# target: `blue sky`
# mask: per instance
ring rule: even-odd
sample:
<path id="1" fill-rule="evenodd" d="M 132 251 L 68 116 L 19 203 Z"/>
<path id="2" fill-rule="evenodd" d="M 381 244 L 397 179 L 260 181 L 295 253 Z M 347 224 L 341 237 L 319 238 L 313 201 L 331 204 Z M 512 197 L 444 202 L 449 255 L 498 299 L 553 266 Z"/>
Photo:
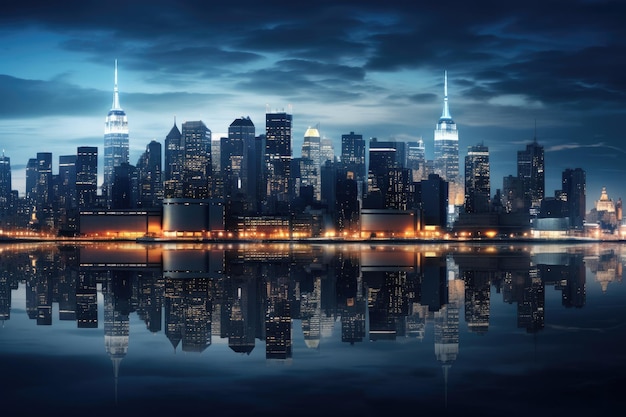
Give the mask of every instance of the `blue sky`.
<path id="1" fill-rule="evenodd" d="M 516 173 L 516 153 L 536 136 L 546 151 L 546 195 L 553 195 L 564 169 L 580 167 L 587 171 L 588 210 L 605 185 L 611 198 L 626 197 L 623 122 L 626 118 L 626 31 L 623 24 L 626 2 L 593 0 L 552 0 L 516 2 L 479 1 L 442 1 L 423 6 L 422 2 L 338 1 L 298 2 L 241 0 L 236 2 L 170 1 L 69 1 L 59 4 L 42 1 L 10 2 L 0 14 L 0 146 L 11 160 L 14 188 L 24 192 L 24 164 L 39 151 L 52 152 L 55 165 L 60 155 L 76 154 L 76 146 L 103 146 L 104 119 L 112 103 L 114 60 L 118 59 L 120 100 L 129 120 L 132 165 L 152 139 L 162 142 L 176 119 L 178 125 L 187 120 L 202 120 L 219 137 L 236 117 L 249 116 L 261 134 L 266 109 L 291 111 L 294 122 L 293 155 L 298 156 L 306 127 L 318 125 L 321 135 L 332 139 L 339 154 L 341 135 L 353 131 L 369 138 L 425 141 L 428 157 L 432 157 L 434 128 L 443 107 L 443 73 L 448 70 L 450 109 L 459 130 L 461 162 L 469 146 L 483 142 L 491 151 L 492 193 L 502 186 L 502 176 Z"/>

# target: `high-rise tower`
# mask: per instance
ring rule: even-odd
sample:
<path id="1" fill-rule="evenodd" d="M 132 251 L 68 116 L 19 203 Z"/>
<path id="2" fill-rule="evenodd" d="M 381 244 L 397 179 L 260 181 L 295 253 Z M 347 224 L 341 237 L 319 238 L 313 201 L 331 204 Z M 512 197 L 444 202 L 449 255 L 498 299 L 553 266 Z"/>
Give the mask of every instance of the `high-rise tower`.
<path id="1" fill-rule="evenodd" d="M 111 190 L 114 168 L 122 164 L 129 162 L 129 137 L 128 122 L 126 114 L 120 106 L 118 86 L 118 81 L 117 60 L 115 60 L 114 91 L 113 104 L 105 119 L 104 142 L 104 176 L 103 193 L 106 199 L 107 207 L 111 206 Z"/>
<path id="2" fill-rule="evenodd" d="M 518 151 L 517 156 L 517 177 L 521 180 L 523 188 L 523 195 L 525 208 L 530 209 L 538 209 L 545 196 L 545 174 L 544 151 L 543 146 L 538 144 L 535 136 L 534 141 L 526 146 L 526 149 Z"/>
<path id="3" fill-rule="evenodd" d="M 465 159 L 465 211 L 468 213 L 484 213 L 489 211 L 490 193 L 490 174 L 489 151 L 488 147 L 483 144 L 468 147 L 468 153 Z"/>
<path id="4" fill-rule="evenodd" d="M 269 205 L 268 209 L 271 211 L 276 209 L 275 203 L 288 204 L 290 200 L 290 182 L 291 177 L 290 170 L 292 155 L 291 149 L 292 129 L 292 115 L 285 112 L 268 113 L 266 115 L 265 161 L 265 165 L 267 178 L 267 185 L 266 194 Z"/>
<path id="5" fill-rule="evenodd" d="M 434 133 L 434 155 L 435 159 L 434 164 L 435 173 L 449 183 L 449 203 L 456 205 L 463 204 L 463 190 L 461 186 L 461 179 L 459 175 L 459 155 L 458 134 L 457 125 L 453 120 L 450 113 L 448 101 L 448 94 L 447 71 L 444 74 L 444 104 L 442 114 L 436 126 Z"/>

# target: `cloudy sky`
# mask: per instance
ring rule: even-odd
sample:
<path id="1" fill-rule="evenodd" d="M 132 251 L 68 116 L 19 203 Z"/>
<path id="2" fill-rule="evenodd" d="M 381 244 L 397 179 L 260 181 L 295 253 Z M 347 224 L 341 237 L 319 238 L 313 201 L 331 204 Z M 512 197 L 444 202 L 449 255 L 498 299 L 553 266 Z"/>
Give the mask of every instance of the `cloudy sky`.
<path id="1" fill-rule="evenodd" d="M 259 134 L 265 130 L 265 111 L 284 110 L 294 114 L 293 155 L 299 157 L 304 133 L 308 126 L 318 126 L 321 135 L 332 139 L 339 154 L 341 135 L 353 131 L 367 138 L 414 140 L 422 136 L 430 159 L 433 153 L 433 131 L 443 107 L 443 73 L 448 70 L 450 110 L 459 130 L 461 162 L 469 146 L 483 142 L 491 152 L 492 192 L 502 187 L 502 176 L 516 173 L 516 153 L 536 137 L 546 150 L 546 194 L 551 196 L 560 183 L 562 169 L 580 167 L 587 171 L 588 205 L 598 198 L 604 185 L 613 199 L 626 196 L 626 137 L 623 126 L 626 116 L 626 2 L 594 0 L 460 1 L 423 2 L 346 0 L 305 2 L 240 0 L 235 2 L 189 1 L 22 1 L 3 4 L 0 22 L 0 146 L 11 160 L 14 190 L 24 191 L 24 168 L 27 161 L 41 151 L 52 152 L 56 170 L 59 155 L 75 154 L 77 146 L 98 146 L 103 153 L 104 119 L 112 103 L 114 60 L 118 59 L 120 102 L 128 116 L 132 165 L 152 139 L 162 142 L 174 123 L 200 119 L 219 137 L 236 117 L 250 116 Z"/>

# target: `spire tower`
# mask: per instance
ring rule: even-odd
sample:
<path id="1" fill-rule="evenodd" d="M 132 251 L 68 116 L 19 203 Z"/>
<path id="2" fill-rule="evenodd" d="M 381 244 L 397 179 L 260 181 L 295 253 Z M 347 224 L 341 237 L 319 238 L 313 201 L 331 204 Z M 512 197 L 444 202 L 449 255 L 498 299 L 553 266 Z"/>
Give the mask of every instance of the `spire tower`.
<path id="1" fill-rule="evenodd" d="M 449 109 L 448 98 L 447 77 L 447 71 L 444 71 L 444 104 L 441 119 L 447 119 L 452 120 L 451 115 Z"/>
<path id="2" fill-rule="evenodd" d="M 113 101 L 112 110 L 121 110 L 121 107 L 119 101 L 118 77 L 117 59 L 115 60 L 114 81 L 114 96 Z"/>

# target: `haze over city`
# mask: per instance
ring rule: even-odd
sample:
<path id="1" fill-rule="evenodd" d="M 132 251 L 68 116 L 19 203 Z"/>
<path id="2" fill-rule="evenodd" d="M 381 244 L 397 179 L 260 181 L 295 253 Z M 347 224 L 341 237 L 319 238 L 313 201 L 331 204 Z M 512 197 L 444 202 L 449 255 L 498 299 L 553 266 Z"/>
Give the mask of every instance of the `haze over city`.
<path id="1" fill-rule="evenodd" d="M 208 5 L 203 2 L 64 2 L 62 7 L 44 2 L 14 3 L 4 6 L 0 21 L 3 60 L 0 64 L 0 127 L 0 146 L 11 160 L 14 187 L 23 195 L 25 163 L 38 152 L 52 152 L 55 168 L 60 155 L 74 154 L 77 146 L 103 146 L 104 119 L 112 104 L 113 62 L 118 59 L 120 103 L 128 115 L 130 138 L 130 160 L 133 164 L 152 139 L 162 142 L 174 123 L 202 119 L 217 139 L 235 118 L 249 115 L 259 134 L 264 130 L 265 110 L 283 109 L 293 114 L 293 154 L 298 157 L 306 128 L 314 125 L 340 149 L 341 135 L 354 131 L 369 139 L 424 140 L 427 157 L 432 159 L 434 127 L 442 112 L 444 71 L 448 72 L 450 111 L 458 126 L 461 161 L 468 147 L 483 142 L 491 153 L 492 193 L 502 186 L 502 177 L 515 173 L 516 153 L 535 138 L 545 148 L 546 196 L 559 187 L 563 169 L 581 167 L 587 172 L 587 207 L 591 209 L 603 185 L 614 200 L 625 194 L 621 122 L 624 118 L 624 4 L 616 1 L 531 1 L 522 3 L 474 2 L 469 10 L 466 2 L 452 1 L 425 6 L 418 4 L 338 1 L 309 3 L 257 2 L 244 0 L 231 4 Z"/>

